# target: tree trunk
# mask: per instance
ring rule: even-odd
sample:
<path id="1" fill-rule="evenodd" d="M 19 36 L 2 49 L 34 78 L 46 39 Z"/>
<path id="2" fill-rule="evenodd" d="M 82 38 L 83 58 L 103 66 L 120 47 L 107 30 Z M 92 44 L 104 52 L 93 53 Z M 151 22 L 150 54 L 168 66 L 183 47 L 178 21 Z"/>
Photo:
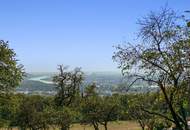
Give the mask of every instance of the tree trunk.
<path id="1" fill-rule="evenodd" d="M 94 128 L 95 130 L 99 130 L 98 124 L 97 123 L 93 123 Z"/>
<path id="2" fill-rule="evenodd" d="M 185 130 L 189 130 L 189 128 L 187 124 L 185 126 Z"/>
<path id="3" fill-rule="evenodd" d="M 179 121 L 177 116 L 170 101 L 168 97 L 164 87 L 163 84 L 161 84 L 159 85 L 164 95 L 165 100 L 167 104 L 168 105 L 172 116 L 175 122 L 176 128 L 180 130 L 183 130 L 182 126 L 180 125 L 180 121 Z"/>
<path id="4" fill-rule="evenodd" d="M 140 125 L 142 129 L 143 130 L 145 130 L 145 125 L 142 121 L 141 123 L 141 120 L 138 120 L 138 122 Z"/>
<path id="5" fill-rule="evenodd" d="M 94 130 L 99 130 L 98 126 L 94 126 Z"/>
<path id="6" fill-rule="evenodd" d="M 99 130 L 99 128 L 98 127 L 94 127 L 95 130 Z"/>
<path id="7" fill-rule="evenodd" d="M 12 127 L 8 127 L 8 130 L 12 130 Z"/>
<path id="8" fill-rule="evenodd" d="M 155 128 L 152 126 L 148 126 L 148 130 L 153 130 Z"/>
<path id="9" fill-rule="evenodd" d="M 105 130 L 108 130 L 107 125 L 107 123 L 105 123 L 104 126 Z"/>
<path id="10" fill-rule="evenodd" d="M 65 127 L 61 127 L 61 130 L 69 130 L 69 128 Z"/>
<path id="11" fill-rule="evenodd" d="M 144 130 L 145 130 L 145 126 L 141 126 L 141 129 Z"/>
<path id="12" fill-rule="evenodd" d="M 56 130 L 56 127 L 54 126 L 51 127 L 53 128 L 51 129 Z"/>

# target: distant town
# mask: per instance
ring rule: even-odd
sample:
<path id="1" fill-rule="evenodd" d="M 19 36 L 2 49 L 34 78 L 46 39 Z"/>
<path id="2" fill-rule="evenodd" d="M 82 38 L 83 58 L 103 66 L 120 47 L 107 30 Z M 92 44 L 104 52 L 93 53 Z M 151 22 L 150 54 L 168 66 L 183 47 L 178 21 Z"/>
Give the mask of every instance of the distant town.
<path id="1" fill-rule="evenodd" d="M 133 79 L 129 77 L 124 77 L 118 72 L 89 72 L 85 74 L 85 79 L 81 88 L 84 88 L 80 91 L 82 92 L 86 86 L 92 83 L 95 83 L 97 87 L 96 90 L 99 94 L 100 95 L 110 95 L 118 93 L 125 93 L 129 91 L 132 92 L 141 92 L 148 91 L 150 88 L 148 88 L 148 85 L 144 83 L 144 84 L 141 82 L 135 84 L 137 85 L 129 90 L 126 89 L 129 83 L 133 81 Z M 16 93 L 20 93 L 32 95 L 38 94 L 43 95 L 55 95 L 56 93 L 56 87 L 52 80 L 52 77 L 57 73 L 29 73 L 31 74 L 27 74 L 27 75 L 21 84 L 16 90 Z M 153 90 L 154 88 L 154 87 L 152 88 Z"/>

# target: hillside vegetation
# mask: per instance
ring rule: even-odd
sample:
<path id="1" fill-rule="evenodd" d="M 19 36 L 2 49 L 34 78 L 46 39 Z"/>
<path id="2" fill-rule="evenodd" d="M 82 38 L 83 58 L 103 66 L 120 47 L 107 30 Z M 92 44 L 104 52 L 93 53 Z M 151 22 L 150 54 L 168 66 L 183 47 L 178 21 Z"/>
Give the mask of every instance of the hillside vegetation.
<path id="1" fill-rule="evenodd" d="M 190 130 L 189 122 L 190 112 L 190 21 L 184 16 L 179 15 L 174 11 L 165 7 L 158 12 L 152 12 L 138 21 L 140 28 L 138 36 L 141 42 L 135 43 L 127 43 L 124 45 L 116 45 L 113 60 L 118 63 L 118 67 L 122 70 L 123 78 L 128 78 L 127 82 L 121 82 L 119 88 L 112 88 L 109 84 L 114 84 L 111 80 L 106 87 L 101 82 L 105 82 L 104 77 L 93 75 L 95 79 L 99 78 L 100 83 L 95 82 L 85 83 L 85 74 L 81 68 L 77 67 L 71 70 L 63 65 L 58 65 L 58 71 L 52 78 L 51 84 L 55 87 L 48 86 L 47 88 L 41 81 L 36 82 L 32 81 L 28 82 L 23 81 L 25 74 L 23 67 L 18 61 L 14 50 L 9 48 L 8 42 L 0 40 L 0 128 L 17 128 L 21 130 L 50 130 L 53 128 L 63 130 L 122 130 L 126 129 L 135 130 L 139 129 L 146 130 L 161 130 L 173 127 L 177 130 Z M 51 95 L 47 95 L 35 93 L 31 94 L 22 94 L 14 91 L 22 82 L 27 89 L 40 89 L 44 91 L 50 90 L 56 92 Z M 100 88 L 104 91 L 107 87 L 112 90 L 110 94 L 101 93 Z M 134 85 L 142 85 L 136 91 Z M 145 86 L 146 85 L 146 91 L 138 91 Z M 110 80 L 114 77 L 108 76 Z M 113 81 L 118 82 L 118 78 Z M 34 85 L 36 87 L 29 88 Z"/>

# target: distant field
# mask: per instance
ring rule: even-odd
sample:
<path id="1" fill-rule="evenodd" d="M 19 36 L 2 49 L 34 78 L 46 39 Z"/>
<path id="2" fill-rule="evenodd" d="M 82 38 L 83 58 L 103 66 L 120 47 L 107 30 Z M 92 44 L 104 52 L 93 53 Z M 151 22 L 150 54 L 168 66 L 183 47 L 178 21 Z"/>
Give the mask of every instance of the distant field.
<path id="1" fill-rule="evenodd" d="M 108 124 L 108 130 L 139 130 L 141 129 L 137 123 L 135 122 L 123 121 L 119 121 L 121 122 L 115 122 Z M 71 130 L 94 130 L 93 127 L 87 126 L 83 126 L 76 124 L 77 125 L 73 125 L 71 128 Z M 102 127 L 100 127 L 100 130 L 104 130 L 104 128 Z"/>

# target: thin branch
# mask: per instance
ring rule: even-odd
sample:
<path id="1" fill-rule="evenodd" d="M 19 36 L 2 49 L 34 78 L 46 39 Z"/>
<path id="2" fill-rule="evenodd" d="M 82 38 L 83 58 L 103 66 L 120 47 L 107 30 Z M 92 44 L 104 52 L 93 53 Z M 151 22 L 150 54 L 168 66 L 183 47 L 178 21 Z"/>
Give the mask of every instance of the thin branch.
<path id="1" fill-rule="evenodd" d="M 143 111 L 149 113 L 147 114 L 156 115 L 162 117 L 174 123 L 175 123 L 175 121 L 164 115 L 160 113 L 154 112 L 149 111 L 143 108 L 141 108 Z"/>

